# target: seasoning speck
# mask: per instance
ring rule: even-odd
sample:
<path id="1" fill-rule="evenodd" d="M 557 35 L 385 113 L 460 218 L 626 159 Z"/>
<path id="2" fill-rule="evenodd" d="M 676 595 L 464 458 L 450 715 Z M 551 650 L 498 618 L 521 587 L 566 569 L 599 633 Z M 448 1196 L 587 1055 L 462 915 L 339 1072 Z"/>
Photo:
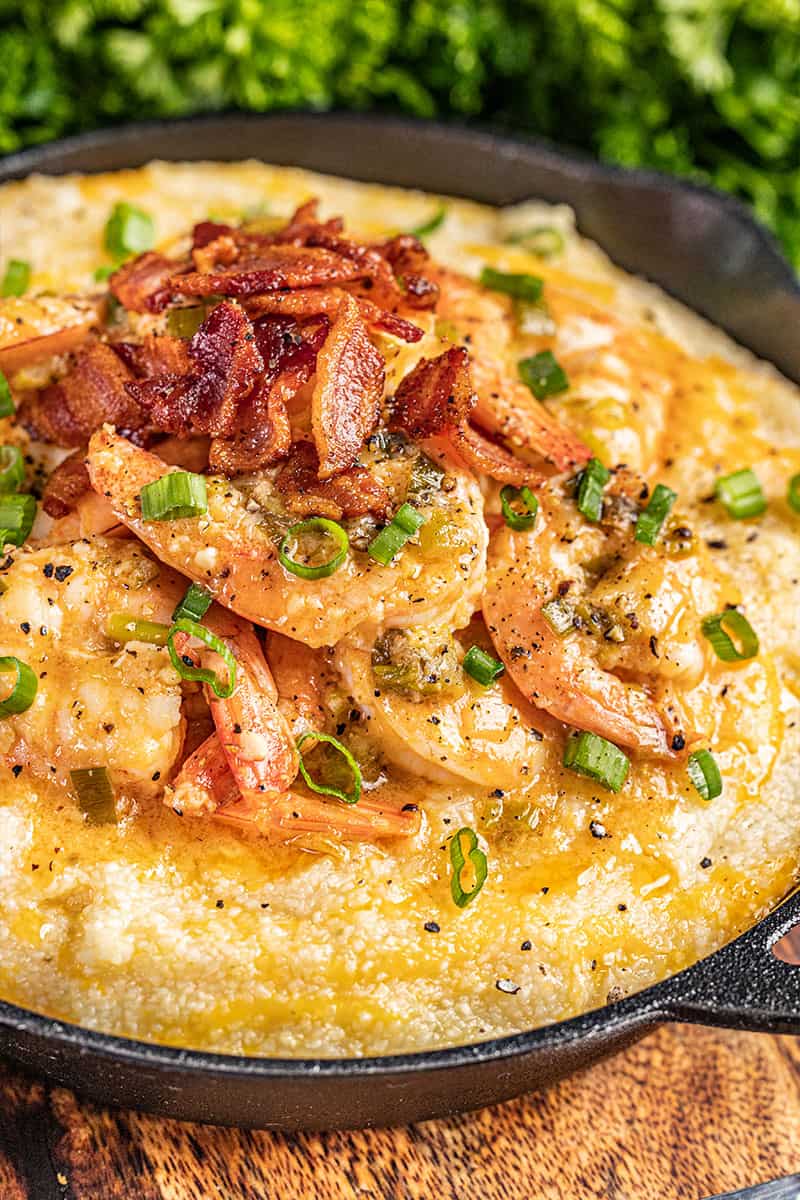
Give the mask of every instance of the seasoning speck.
<path id="1" fill-rule="evenodd" d="M 606 828 L 602 822 L 596 820 L 592 820 L 589 827 L 592 838 L 603 839 L 609 836 L 607 832 Z"/>
<path id="2" fill-rule="evenodd" d="M 513 995 L 518 993 L 521 987 L 512 981 L 507 979 L 497 979 L 495 985 L 496 989 L 504 993 Z"/>
<path id="3" fill-rule="evenodd" d="M 521 943 L 520 950 L 523 951 L 529 951 L 532 949 L 532 945 L 531 941 L 527 939 Z"/>
<path id="4" fill-rule="evenodd" d="M 432 933 L 436 933 L 440 932 L 440 927 L 438 923 L 434 921 L 427 921 L 424 925 L 424 929 L 428 932 Z"/>
<path id="5" fill-rule="evenodd" d="M 220 909 L 224 908 L 224 900 L 220 899 L 219 898 L 216 902 L 216 909 Z"/>
<path id="6" fill-rule="evenodd" d="M 706 870 L 712 866 L 712 859 L 706 856 L 701 860 L 700 865 L 702 869 Z"/>

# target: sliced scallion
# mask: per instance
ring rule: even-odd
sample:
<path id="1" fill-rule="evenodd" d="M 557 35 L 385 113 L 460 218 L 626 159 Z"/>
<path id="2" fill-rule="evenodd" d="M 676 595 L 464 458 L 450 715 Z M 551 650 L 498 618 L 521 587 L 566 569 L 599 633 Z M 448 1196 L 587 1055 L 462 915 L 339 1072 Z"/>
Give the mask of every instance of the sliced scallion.
<path id="1" fill-rule="evenodd" d="M 759 643 L 758 637 L 746 617 L 735 608 L 728 608 L 724 612 L 705 618 L 701 626 L 703 634 L 710 642 L 718 658 L 726 662 L 744 661 L 758 655 Z"/>
<path id="2" fill-rule="evenodd" d="M 412 506 L 406 502 L 401 505 L 388 525 L 383 528 L 369 544 L 368 551 L 369 556 L 383 565 L 388 565 L 407 542 L 425 522 L 425 518 Z"/>
<path id="3" fill-rule="evenodd" d="M 131 641 L 137 641 L 160 646 L 166 645 L 170 629 L 169 625 L 133 617 L 129 613 L 121 612 L 110 615 L 106 625 L 106 633 L 109 638 L 121 644 Z"/>
<path id="4" fill-rule="evenodd" d="M 565 239 L 562 233 L 556 228 L 552 226 L 537 226 L 525 231 L 517 232 L 510 234 L 504 239 L 507 244 L 519 245 L 542 258 L 550 258 L 562 253 L 565 247 Z"/>
<path id="5" fill-rule="evenodd" d="M 173 666 L 180 676 L 186 680 L 197 680 L 209 685 L 216 696 L 220 699 L 227 699 L 234 693 L 236 679 L 236 661 L 233 654 L 225 642 L 200 623 L 187 618 L 177 619 L 169 630 L 166 643 Z M 175 648 L 174 640 L 177 633 L 183 633 L 199 640 L 221 657 L 228 671 L 227 680 L 221 680 L 212 670 L 195 666 L 188 655 L 180 655 Z"/>
<path id="6" fill-rule="evenodd" d="M 656 485 L 645 509 L 639 513 L 635 531 L 635 540 L 640 543 L 648 545 L 655 545 L 664 522 L 669 514 L 677 498 L 677 493 L 665 485 L 660 483 Z"/>
<path id="7" fill-rule="evenodd" d="M 207 493 L 205 477 L 194 473 L 179 471 L 170 472 L 143 486 L 140 495 L 142 518 L 146 521 L 171 520 L 196 517 L 207 512 Z"/>
<path id="8" fill-rule="evenodd" d="M 591 458 L 580 476 L 577 497 L 577 505 L 579 510 L 588 520 L 596 522 L 601 519 L 603 510 L 603 491 L 605 486 L 610 478 L 610 473 L 597 458 Z"/>
<path id="9" fill-rule="evenodd" d="M 25 474 L 24 460 L 21 449 L 17 446 L 9 444 L 0 445 L 0 493 L 12 493 L 16 491 L 24 480 Z"/>
<path id="10" fill-rule="evenodd" d="M 103 767 L 70 770 L 71 782 L 77 796 L 80 807 L 90 825 L 115 824 L 117 819 L 114 792 L 107 769 Z"/>
<path id="11" fill-rule="evenodd" d="M 114 264 L 104 264 L 96 268 L 93 274 L 93 277 L 96 282 L 106 282 L 115 272 L 118 267 Z"/>
<path id="12" fill-rule="evenodd" d="M 11 691 L 0 703 L 0 717 L 21 713 L 27 710 L 32 704 L 37 692 L 38 682 L 35 672 L 24 662 L 13 656 L 0 657 L 0 673 L 14 673 L 14 679 Z"/>
<path id="13" fill-rule="evenodd" d="M 31 531 L 36 516 L 37 504 L 35 498 L 29 494 L 5 493 L 0 496 L 0 528 L 4 531 L 6 543 L 10 542 L 19 547 L 24 543 Z"/>
<path id="14" fill-rule="evenodd" d="M 141 253 L 152 248 L 155 240 L 154 224 L 150 215 L 140 208 L 122 200 L 115 205 L 106 224 L 104 232 L 104 243 L 106 249 L 113 259 L 120 260 L 132 255 Z"/>
<path id="15" fill-rule="evenodd" d="M 7 264 L 0 290 L 3 297 L 20 296 L 27 291 L 30 281 L 30 266 L 28 262 L 22 260 L 12 259 Z"/>
<path id="16" fill-rule="evenodd" d="M 473 644 L 467 652 L 463 660 L 463 668 L 466 673 L 484 687 L 490 686 L 505 670 L 503 663 L 493 658 L 479 647 Z"/>
<path id="17" fill-rule="evenodd" d="M 627 777 L 630 765 L 629 759 L 617 746 L 596 734 L 583 731 L 571 734 L 566 743 L 563 760 L 563 765 L 570 770 L 593 779 L 606 789 L 616 793 L 620 791 Z"/>
<path id="18" fill-rule="evenodd" d="M 508 273 L 499 271 L 489 267 L 484 267 L 480 276 L 480 283 L 486 288 L 506 294 L 514 298 L 532 303 L 536 303 L 541 298 L 543 287 L 543 280 L 539 277 L 526 273 Z"/>
<path id="19" fill-rule="evenodd" d="M 796 474 L 790 479 L 787 494 L 787 500 L 789 505 L 795 513 L 800 513 L 800 474 Z"/>
<path id="20" fill-rule="evenodd" d="M 183 339 L 189 339 L 196 333 L 206 316 L 206 310 L 204 306 L 191 306 L 193 307 L 172 308 L 167 315 L 167 327 L 170 335 Z"/>
<path id="21" fill-rule="evenodd" d="M 569 385 L 568 377 L 551 350 L 544 350 L 532 356 L 521 359 L 518 363 L 519 376 L 537 399 L 542 400 L 549 396 L 558 394 L 568 389 Z"/>
<path id="22" fill-rule="evenodd" d="M 541 608 L 541 612 L 555 633 L 560 636 L 564 636 L 574 626 L 575 614 L 571 605 L 562 598 L 556 598 L 543 604 Z"/>
<path id="23" fill-rule="evenodd" d="M 175 609 L 172 617 L 173 621 L 185 618 L 199 622 L 205 615 L 213 600 L 212 595 L 204 588 L 196 583 L 192 583 L 184 596 Z"/>
<path id="24" fill-rule="evenodd" d="M 8 381 L 4 374 L 0 371 L 0 417 L 12 416 L 15 412 L 15 408 Z"/>
<path id="25" fill-rule="evenodd" d="M 437 231 L 445 222 L 447 215 L 447 209 L 445 205 L 441 205 L 427 221 L 423 222 L 410 230 L 411 235 L 418 238 L 423 238 Z"/>
<path id="26" fill-rule="evenodd" d="M 716 480 L 715 493 L 732 518 L 741 519 L 759 515 L 766 510 L 767 504 L 759 481 L 751 468 L 744 468 Z"/>
<path id="27" fill-rule="evenodd" d="M 360 799 L 362 784 L 362 775 L 359 765 L 349 750 L 333 736 L 317 731 L 307 731 L 301 735 L 297 741 L 297 748 L 300 753 L 299 768 L 306 785 L 313 791 L 319 794 L 333 796 L 349 804 L 355 804 Z M 309 774 L 302 755 L 302 747 L 309 740 L 330 744 L 342 757 L 352 773 L 352 788 L 348 793 L 338 788 L 318 783 L 312 779 Z"/>
<path id="28" fill-rule="evenodd" d="M 513 531 L 525 531 L 531 529 L 534 525 L 538 509 L 538 499 L 527 486 L 516 488 L 511 485 L 507 485 L 502 488 L 500 495 L 502 513 L 505 522 Z"/>
<path id="29" fill-rule="evenodd" d="M 315 580 L 331 576 L 344 562 L 349 549 L 349 539 L 345 530 L 336 522 L 326 518 L 313 517 L 291 526 L 280 542 L 278 553 L 279 560 L 284 568 L 292 574 L 306 580 Z M 333 542 L 336 548 L 332 557 L 320 564 L 312 565 L 307 562 L 299 562 L 289 554 L 289 546 L 307 534 L 322 534 Z"/>
<path id="30" fill-rule="evenodd" d="M 710 751 L 704 749 L 693 752 L 690 756 L 687 765 L 687 771 L 691 781 L 703 800 L 708 801 L 717 797 L 722 793 L 723 787 L 721 775 L 717 764 Z"/>
<path id="31" fill-rule="evenodd" d="M 452 869 L 451 880 L 451 896 L 457 907 L 463 908 L 476 898 L 485 883 L 488 873 L 488 866 L 486 854 L 479 848 L 477 834 L 469 827 L 463 827 L 455 833 L 450 843 L 450 856 Z M 474 881 L 470 889 L 466 890 L 462 883 L 462 875 L 468 861 L 474 871 Z M 466 839 L 467 851 L 465 856 L 462 839 Z"/>

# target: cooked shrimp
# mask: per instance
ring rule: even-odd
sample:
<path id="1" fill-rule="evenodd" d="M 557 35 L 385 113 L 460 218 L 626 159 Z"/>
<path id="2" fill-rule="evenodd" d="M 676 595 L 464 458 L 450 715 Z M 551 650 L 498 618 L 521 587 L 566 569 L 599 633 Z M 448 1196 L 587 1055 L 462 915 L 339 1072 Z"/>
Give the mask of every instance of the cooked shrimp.
<path id="1" fill-rule="evenodd" d="M 596 733 L 613 742 L 668 759 L 695 736 L 673 703 L 670 688 L 676 682 L 689 689 L 703 674 L 705 655 L 700 627 L 702 614 L 715 611 L 721 601 L 711 568 L 697 546 L 689 553 L 670 553 L 663 545 L 648 547 L 634 542 L 631 525 L 615 528 L 587 523 L 577 514 L 573 502 L 543 491 L 536 525 L 530 532 L 515 532 L 503 525 L 494 534 L 490 546 L 488 579 L 483 602 L 484 615 L 494 644 L 514 681 L 530 702 L 567 724 Z M 554 600 L 573 622 L 563 636 L 556 633 L 542 606 Z"/>
<path id="2" fill-rule="evenodd" d="M 267 639 L 267 657 L 278 693 L 278 707 L 296 738 L 306 731 L 323 729 L 326 721 L 326 711 L 323 701 L 325 690 L 331 685 L 331 676 L 335 674 L 324 651 L 312 648 L 279 634 L 271 633 Z"/>
<path id="3" fill-rule="evenodd" d="M 525 450 L 548 460 L 560 471 L 572 470 L 588 461 L 592 452 L 568 426 L 562 424 L 532 393 L 520 380 L 516 361 L 525 354 L 519 345 L 511 300 L 497 293 L 489 291 L 465 276 L 440 268 L 433 276 L 441 289 L 438 307 L 439 328 L 468 345 L 477 402 L 474 414 L 478 424 L 508 441 L 512 447 Z"/>
<path id="4" fill-rule="evenodd" d="M 278 561 L 275 531 L 278 520 L 278 537 L 292 523 L 269 476 L 238 483 L 208 475 L 208 512 L 202 518 L 149 522 L 142 520 L 139 499 L 141 488 L 169 471 L 163 461 L 105 427 L 91 438 L 87 462 L 94 489 L 109 500 L 118 517 L 165 562 L 206 587 L 221 604 L 262 626 L 314 646 L 331 645 L 365 620 L 377 625 L 399 626 L 431 622 L 464 625 L 477 603 L 484 579 L 487 538 L 482 497 L 477 482 L 444 447 L 431 448 L 430 453 L 441 468 L 447 485 L 417 505 L 428 523 L 389 566 L 383 566 L 352 546 L 343 564 L 329 577 L 307 581 L 289 573 Z M 390 462 L 374 467 L 408 480 L 408 461 Z"/>
<path id="5" fill-rule="evenodd" d="M 474 639 L 466 632 L 455 639 L 444 629 L 392 631 L 382 637 L 374 647 L 359 646 L 356 634 L 338 645 L 335 658 L 344 681 L 356 704 L 368 718 L 370 734 L 376 738 L 383 754 L 399 766 L 425 778 L 446 783 L 459 779 L 487 787 L 512 788 L 534 780 L 542 753 L 542 735 L 535 730 L 536 713 L 506 676 L 484 688 L 466 675 L 459 664 Z"/>
<path id="6" fill-rule="evenodd" d="M 1 569 L 3 593 L 0 609 L 0 653 L 18 657 L 36 672 L 40 684 L 31 708 L 0 722 L 0 748 L 6 765 L 29 768 L 34 774 L 70 787 L 70 770 L 106 765 L 115 784 L 130 795 L 146 797 L 159 794 L 180 752 L 183 740 L 180 682 L 164 648 L 131 641 L 121 648 L 106 633 L 108 618 L 121 610 L 143 619 L 165 621 L 186 586 L 151 558 L 144 548 L 134 541 L 108 541 L 98 538 L 35 550 L 13 551 Z"/>
<path id="7" fill-rule="evenodd" d="M 77 347 L 100 321 L 103 302 L 90 298 L 47 296 L 34 296 L 11 297 L 0 302 L 0 370 L 9 375 L 44 360 L 65 354 Z"/>
<path id="8" fill-rule="evenodd" d="M 232 696 L 220 700 L 208 685 L 204 686 L 216 731 L 184 763 L 172 789 L 167 790 L 164 802 L 185 813 L 204 813 L 269 835 L 284 836 L 305 833 L 368 839 L 414 833 L 419 826 L 419 814 L 383 804 L 375 797 L 361 796 L 353 807 L 332 798 L 326 802 L 291 789 L 298 772 L 299 758 L 294 736 L 278 705 L 278 691 L 251 626 L 216 606 L 204 618 L 204 624 L 225 642 L 236 658 L 236 680 Z M 221 660 L 214 651 L 205 649 L 199 654 L 203 665 L 217 671 Z M 179 648 L 195 657 L 186 636 Z"/>

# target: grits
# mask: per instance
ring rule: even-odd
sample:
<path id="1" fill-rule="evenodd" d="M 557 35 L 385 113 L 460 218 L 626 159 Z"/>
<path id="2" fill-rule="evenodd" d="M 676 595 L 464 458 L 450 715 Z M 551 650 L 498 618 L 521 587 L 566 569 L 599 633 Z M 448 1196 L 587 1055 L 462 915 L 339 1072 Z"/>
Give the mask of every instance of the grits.
<path id="1" fill-rule="evenodd" d="M 46 587 L 32 604 L 49 636 L 21 632 L 25 593 L 60 533 L 40 516 L 32 548 L 13 552 L 0 609 L 0 649 L 44 670 L 35 707 L 0 724 L 0 993 L 7 1000 L 92 1028 L 179 1046 L 258 1055 L 347 1056 L 421 1050 L 488 1038 L 569 1017 L 656 982 L 712 951 L 751 925 L 790 889 L 800 869 L 800 657 L 796 611 L 800 578 L 800 518 L 785 501 L 787 480 L 800 471 L 800 407 L 796 388 L 655 288 L 624 274 L 574 231 L 570 212 L 533 203 L 503 212 L 447 199 L 447 220 L 425 240 L 436 261 L 475 278 L 483 267 L 540 276 L 556 331 L 552 344 L 574 384 L 546 404 L 610 464 L 622 461 L 677 492 L 680 518 L 707 559 L 722 605 L 743 604 L 761 642 L 758 657 L 729 664 L 710 656 L 685 696 L 725 779 L 722 795 L 706 803 L 688 780 L 685 760 L 636 758 L 624 789 L 615 795 L 562 766 L 564 726 L 517 698 L 529 728 L 508 730 L 509 677 L 484 727 L 458 745 L 454 765 L 436 752 L 437 703 L 446 718 L 463 712 L 448 694 L 424 698 L 425 740 L 413 745 L 413 705 L 403 701 L 403 724 L 391 732 L 391 753 L 381 754 L 381 723 L 393 719 L 385 698 L 370 705 L 369 654 L 381 622 L 374 590 L 363 593 L 362 624 L 327 662 L 335 680 L 324 702 L 352 731 L 364 763 L 365 794 L 423 811 L 418 834 L 375 841 L 265 840 L 256 830 L 172 811 L 155 785 L 173 770 L 180 743 L 179 691 L 164 647 L 144 646 L 133 670 L 87 622 L 118 608 L 133 556 L 168 588 L 175 576 L 158 573 L 159 545 L 120 540 L 117 566 L 102 597 L 71 606 L 66 596 L 91 594 L 86 544 L 75 529 L 61 558 L 75 568 L 71 590 L 48 605 Z M 33 178 L 0 189 L 2 254 L 32 263 L 31 290 L 91 297 L 109 210 L 122 198 L 154 214 L 159 248 L 181 249 L 192 221 L 230 219 L 255 210 L 284 218 L 312 194 L 365 240 L 386 237 L 428 221 L 441 198 L 249 163 L 164 164 L 94 177 Z M 121 771 L 117 823 L 89 825 L 67 785 L 65 771 L 98 759 Z M 488 879 L 476 901 L 460 909 L 451 901 L 448 839 L 464 825 L 475 830 L 488 857 Z M 763 517 L 734 522 L 711 496 L 718 475 L 752 466 L 769 502 Z M 423 341 L 408 347 L 378 333 L 392 382 L 436 350 L 432 321 L 420 313 Z M 82 736 L 70 707 L 88 661 L 101 689 L 104 721 Z M 562 231 L 564 253 L 544 260 L 504 237 L 540 224 Z M 36 744 L 22 770 L 7 760 L 15 737 Z M 506 743 L 533 766 L 526 776 L 504 758 Z M 484 485 L 487 512 L 497 524 L 497 488 Z M 202 581 L 202 574 L 171 557 L 168 565 Z M 453 631 L 470 620 L 455 602 Z M 0 317 L 0 330 L 14 346 L 17 333 Z M 137 617 L 159 612 L 157 596 Z M 264 624 L 285 629 L 278 611 Z"/>

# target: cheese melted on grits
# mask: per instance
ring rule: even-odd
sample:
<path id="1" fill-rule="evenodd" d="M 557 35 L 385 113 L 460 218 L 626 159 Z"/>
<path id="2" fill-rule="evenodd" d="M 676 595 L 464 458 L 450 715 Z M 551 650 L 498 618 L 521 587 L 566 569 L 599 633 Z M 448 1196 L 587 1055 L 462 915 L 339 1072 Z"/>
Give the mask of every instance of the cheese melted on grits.
<path id="1" fill-rule="evenodd" d="M 94 1028 L 165 1043 L 250 1054 L 339 1056 L 418 1050 L 488 1038 L 572 1016 L 675 973 L 744 930 L 790 889 L 800 864 L 797 607 L 800 566 L 799 520 L 785 502 L 787 480 L 800 470 L 800 408 L 796 389 L 653 288 L 623 274 L 573 231 L 569 212 L 533 204 L 501 212 L 449 199 L 447 221 L 427 240 L 434 259 L 475 276 L 483 265 L 541 275 L 554 321 L 557 355 L 573 355 L 570 390 L 547 403 L 610 462 L 626 461 L 679 492 L 679 509 L 728 605 L 743 602 L 761 640 L 759 657 L 738 665 L 709 660 L 692 699 L 725 781 L 722 796 L 705 804 L 687 780 L 685 765 L 637 761 L 617 796 L 562 768 L 561 727 L 542 715 L 533 773 L 506 776 L 500 790 L 477 756 L 472 783 L 426 778 L 391 764 L 388 791 L 424 809 L 423 829 L 414 839 L 310 849 L 264 842 L 217 823 L 179 817 L 143 787 L 116 825 L 89 827 L 64 785 L 62 761 L 79 752 L 91 764 L 98 720 L 135 732 L 113 741 L 114 767 L 142 781 L 153 778 L 175 735 L 177 688 L 155 655 L 122 666 L 109 656 L 109 682 L 72 679 L 72 654 L 93 636 L 58 586 L 20 579 L 0 602 L 0 652 L 50 664 L 39 689 L 61 689 L 52 736 L 52 777 L 3 769 L 0 803 L 0 992 L 7 1000 Z M 440 199 L 252 163 L 165 165 L 94 177 L 32 178 L 0 190 L 3 250 L 33 263 L 32 290 L 89 293 L 102 252 L 102 228 L 115 201 L 129 199 L 156 216 L 159 241 L 169 246 L 195 220 L 230 217 L 261 205 L 284 217 L 311 194 L 321 197 L 323 214 L 343 213 L 348 230 L 372 239 L 423 223 Z M 488 853 L 489 877 L 475 903 L 458 910 L 450 898 L 448 839 L 460 826 L 474 827 Z M 708 499 L 718 475 L 749 465 L 756 471 L 769 503 L 764 517 L 738 523 Z M 124 556 L 93 574 L 98 552 L 77 549 L 69 560 L 75 579 L 105 595 L 141 567 Z M 566 236 L 565 253 L 547 262 L 503 241 L 508 232 L 556 224 Z M 508 737 L 501 718 L 480 731 L 488 743 Z M 13 736 L 9 722 L 0 727 L 0 753 L 9 753 Z M 361 665 L 356 650 L 347 667 L 354 693 Z M 158 678 L 159 702 L 136 690 Z M 604 312 L 623 330 L 612 345 Z M 73 688 L 88 716 L 75 716 Z"/>

